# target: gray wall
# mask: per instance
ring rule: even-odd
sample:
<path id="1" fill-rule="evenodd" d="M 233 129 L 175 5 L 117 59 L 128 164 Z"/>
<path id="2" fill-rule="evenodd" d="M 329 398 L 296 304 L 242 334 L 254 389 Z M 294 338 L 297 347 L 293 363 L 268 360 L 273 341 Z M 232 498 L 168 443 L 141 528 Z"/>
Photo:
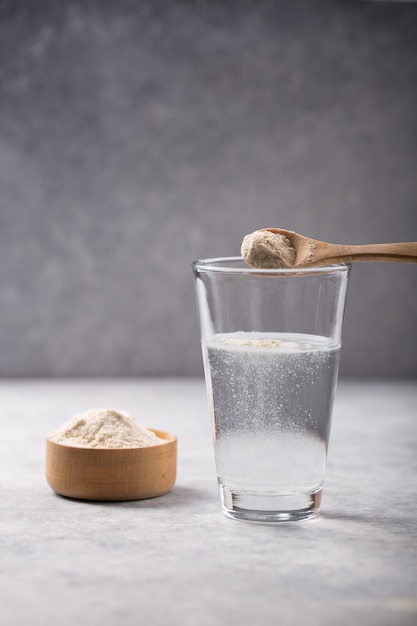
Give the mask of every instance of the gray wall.
<path id="1" fill-rule="evenodd" d="M 203 1 L 0 1 L 0 376 L 201 374 L 202 370 L 190 262 L 197 257 L 238 254 L 243 235 L 262 226 L 281 226 L 320 239 L 344 243 L 417 240 L 417 3 L 303 0 Z M 417 376 L 417 265 L 365 263 L 353 267 L 347 313 L 341 374 L 348 376 Z"/>

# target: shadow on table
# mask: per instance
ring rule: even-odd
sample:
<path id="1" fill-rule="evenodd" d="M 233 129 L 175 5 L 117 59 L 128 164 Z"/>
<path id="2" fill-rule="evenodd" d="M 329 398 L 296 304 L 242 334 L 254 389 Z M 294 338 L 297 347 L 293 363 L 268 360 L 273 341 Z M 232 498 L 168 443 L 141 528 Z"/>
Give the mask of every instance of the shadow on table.
<path id="1" fill-rule="evenodd" d="M 413 517 L 405 518 L 395 514 L 395 510 L 390 510 L 383 515 L 379 512 L 372 512 L 369 509 L 361 513 L 347 513 L 326 511 L 321 512 L 318 519 L 323 520 L 324 524 L 328 523 L 329 527 L 344 533 L 349 533 L 355 536 L 357 533 L 366 534 L 372 536 L 374 540 L 378 540 L 383 537 L 386 540 L 394 538 L 399 539 L 403 538 L 408 539 L 415 535 L 415 522 Z"/>
<path id="2" fill-rule="evenodd" d="M 187 486 L 175 486 L 172 490 L 165 494 L 157 497 L 140 500 L 112 503 L 108 504 L 132 508 L 158 508 L 160 509 L 176 507 L 187 506 L 200 500 L 201 498 L 208 499 L 210 496 L 202 490 Z"/>
<path id="3" fill-rule="evenodd" d="M 92 506 L 106 506 L 114 508 L 151 508 L 162 509 L 183 506 L 187 506 L 192 502 L 204 500 L 207 502 L 216 498 L 217 500 L 217 494 L 207 490 L 181 486 L 175 486 L 172 490 L 167 493 L 160 496 L 140 500 L 118 501 L 94 500 L 88 500 L 73 498 L 56 494 L 56 497 L 83 503 Z"/>

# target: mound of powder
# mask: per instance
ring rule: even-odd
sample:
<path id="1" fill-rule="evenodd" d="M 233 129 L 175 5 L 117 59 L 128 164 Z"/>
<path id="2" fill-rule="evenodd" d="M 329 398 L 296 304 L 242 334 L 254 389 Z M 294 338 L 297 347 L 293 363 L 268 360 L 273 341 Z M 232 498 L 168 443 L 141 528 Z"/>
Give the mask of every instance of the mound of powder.
<path id="1" fill-rule="evenodd" d="M 279 269 L 291 267 L 295 260 L 295 251 L 289 240 L 285 235 L 264 230 L 258 230 L 244 237 L 241 248 L 241 254 L 245 261 L 250 265 L 256 268 L 264 268 Z"/>
<path id="2" fill-rule="evenodd" d="M 91 409 L 80 415 L 76 415 L 57 430 L 49 434 L 49 439 L 56 443 L 78 447 L 99 448 L 122 448 L 145 447 L 163 443 L 164 441 L 147 428 L 141 427 L 133 416 L 126 412 L 106 409 Z"/>

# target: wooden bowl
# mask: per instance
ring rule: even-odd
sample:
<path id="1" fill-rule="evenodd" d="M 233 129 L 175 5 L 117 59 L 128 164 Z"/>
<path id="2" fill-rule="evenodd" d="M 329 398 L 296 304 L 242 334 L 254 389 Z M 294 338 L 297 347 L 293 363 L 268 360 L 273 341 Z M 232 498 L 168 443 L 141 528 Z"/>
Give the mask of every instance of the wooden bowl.
<path id="1" fill-rule="evenodd" d="M 46 441 L 46 479 L 51 488 L 60 495 L 79 499 L 109 501 L 137 500 L 159 496 L 169 491 L 175 485 L 177 457 L 177 438 L 167 432 L 150 429 L 166 442 L 152 446 L 133 448 L 93 448 L 69 446 L 53 442 L 49 437 Z"/>

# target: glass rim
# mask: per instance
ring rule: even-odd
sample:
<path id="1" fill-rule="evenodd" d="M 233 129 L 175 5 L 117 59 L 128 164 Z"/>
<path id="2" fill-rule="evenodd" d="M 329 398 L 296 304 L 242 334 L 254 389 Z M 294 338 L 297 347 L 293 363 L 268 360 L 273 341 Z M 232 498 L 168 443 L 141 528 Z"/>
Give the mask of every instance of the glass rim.
<path id="1" fill-rule="evenodd" d="M 191 264 L 193 271 L 214 272 L 240 274 L 259 274 L 267 276 L 282 275 L 327 274 L 341 272 L 349 272 L 351 265 L 350 263 L 340 264 L 321 265 L 306 267 L 272 268 L 255 268 L 247 265 L 242 256 L 233 256 L 229 257 L 218 257 L 194 260 Z M 244 266 L 240 267 L 229 265 L 225 265 L 225 263 L 241 262 L 245 262 Z"/>

